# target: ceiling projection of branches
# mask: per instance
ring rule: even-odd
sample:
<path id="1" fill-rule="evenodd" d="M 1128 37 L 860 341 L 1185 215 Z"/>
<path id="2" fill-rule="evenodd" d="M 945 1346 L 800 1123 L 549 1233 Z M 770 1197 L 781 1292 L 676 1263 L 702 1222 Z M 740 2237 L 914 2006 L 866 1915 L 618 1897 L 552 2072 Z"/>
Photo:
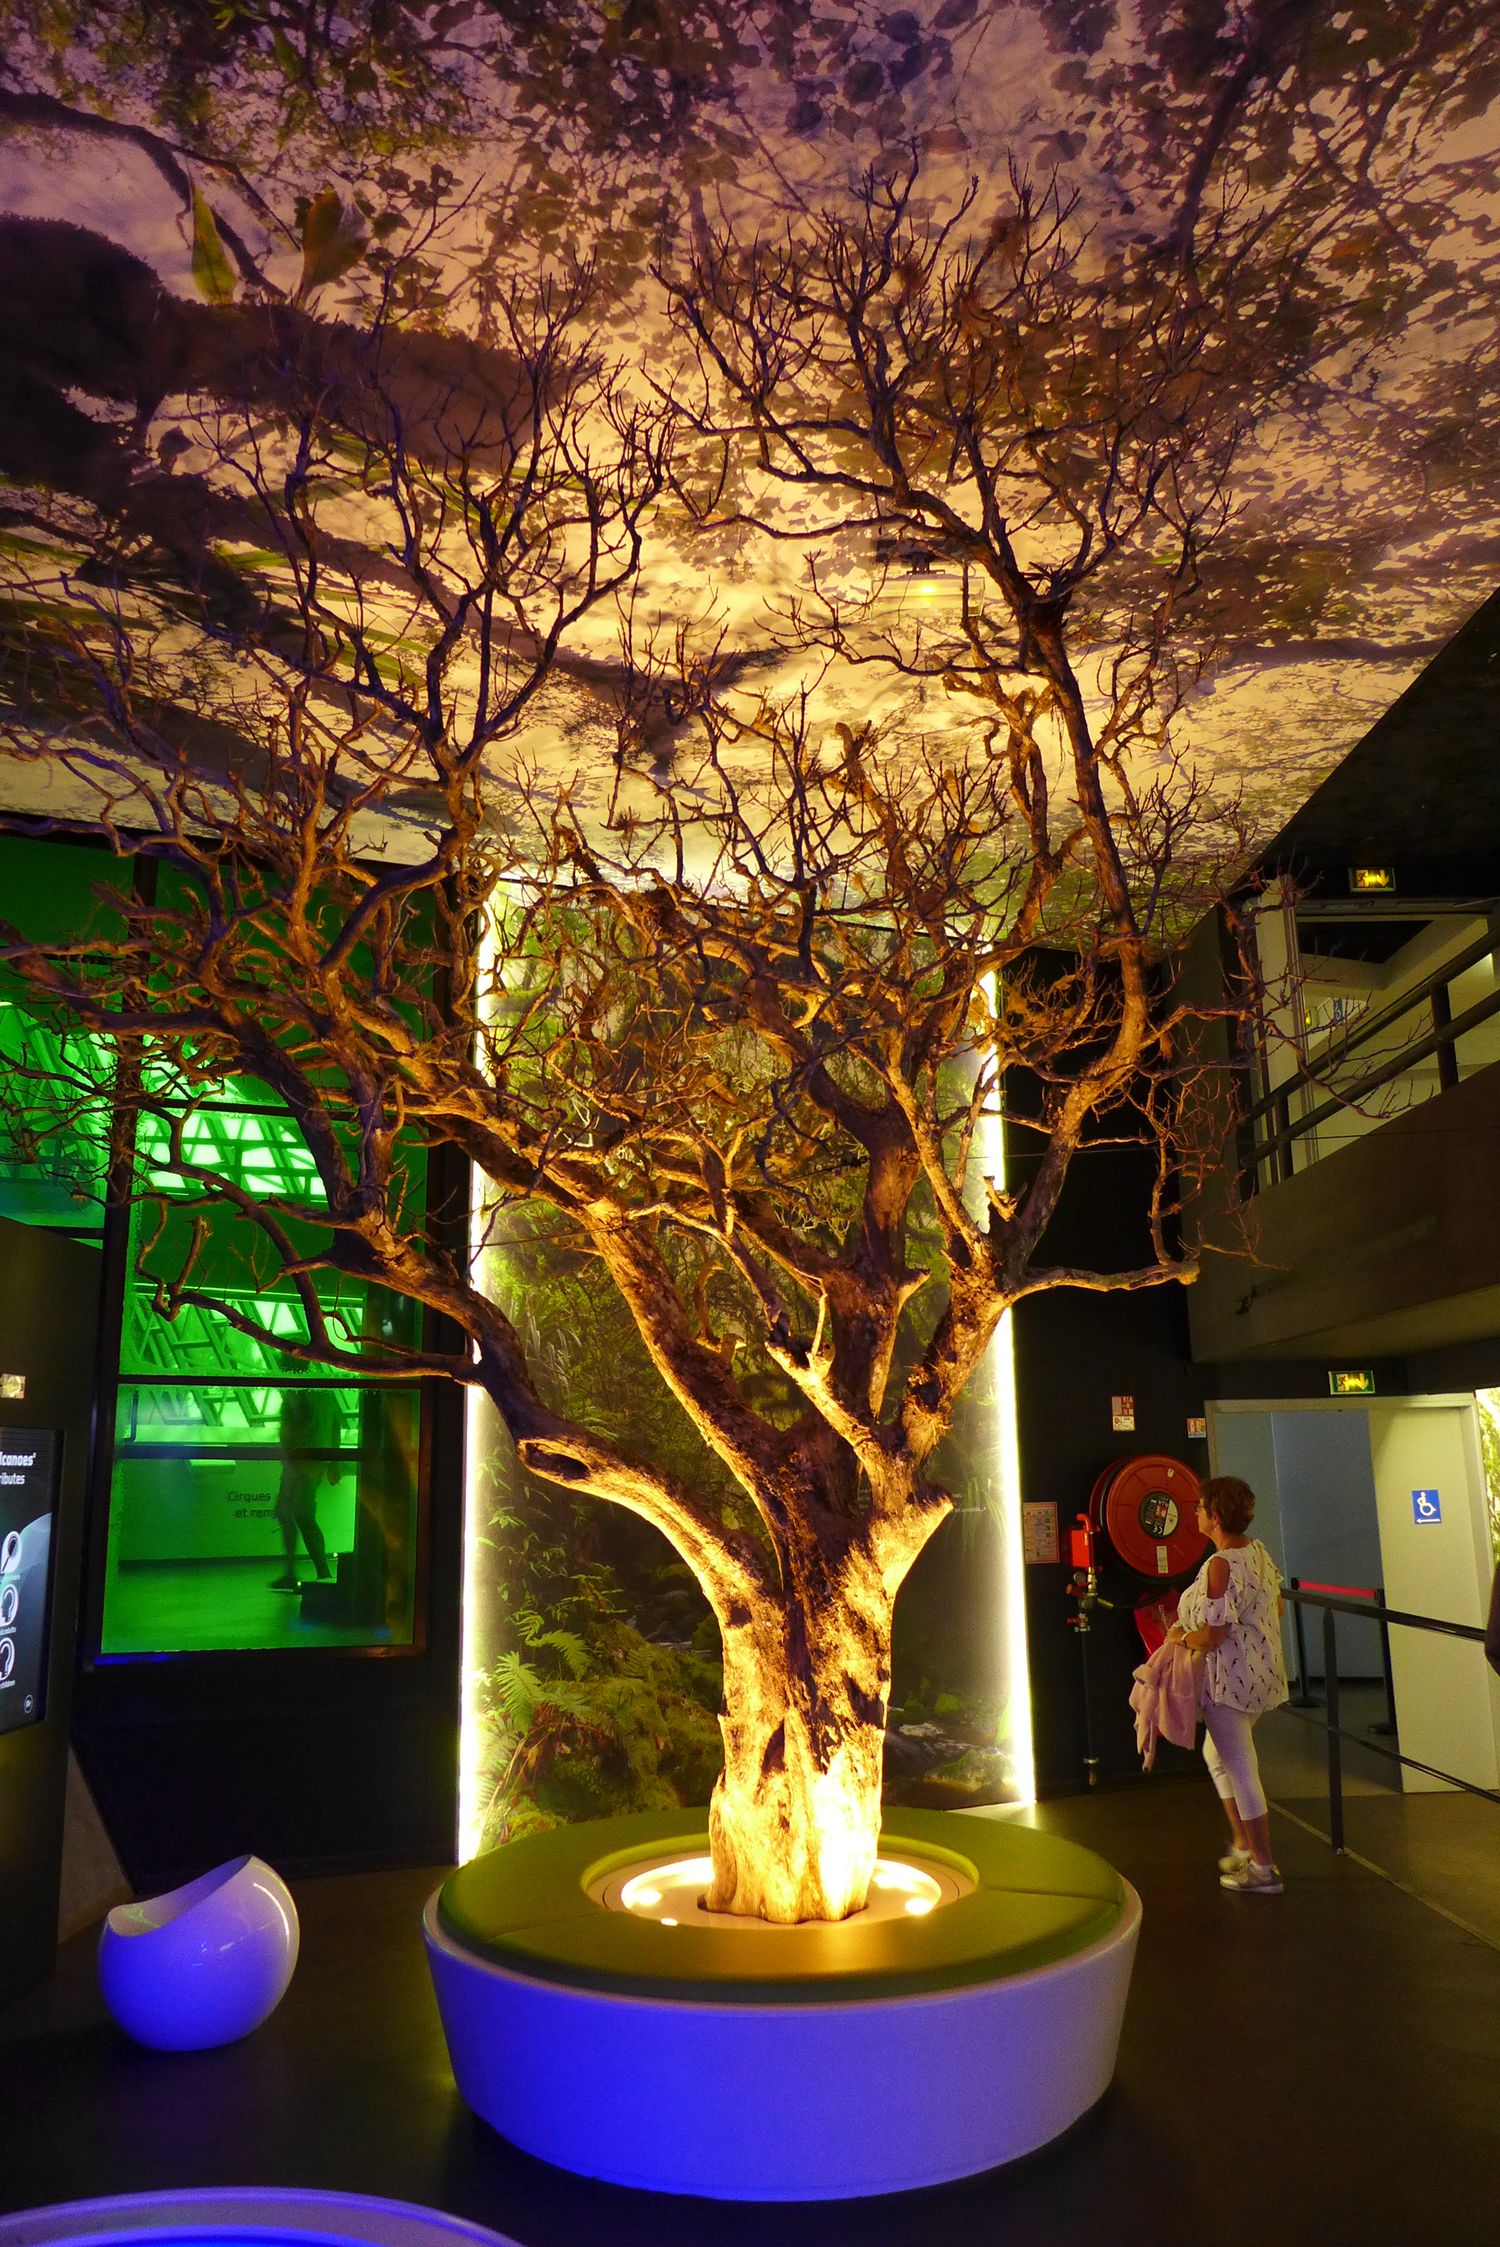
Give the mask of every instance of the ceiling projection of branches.
<path id="1" fill-rule="evenodd" d="M 963 761 L 1022 722 L 1057 766 L 1063 741 L 1036 635 L 1061 624 L 1116 789 L 1219 790 L 1218 850 L 1274 829 L 1492 586 L 1497 549 L 1495 10 L 1483 0 L 1108 5 L 625 0 L 543 7 L 516 0 L 324 11 L 281 0 L 237 6 L 11 4 L 0 81 L 0 300 L 7 334 L 0 469 L 9 486 L 6 698 L 21 741 L 94 740 L 109 714 L 28 633 L 39 605 L 78 619 L 106 580 L 161 630 L 147 713 L 219 800 L 264 757 L 172 619 L 200 599 L 224 649 L 298 655 L 307 569 L 351 666 L 326 693 L 364 729 L 342 784 L 358 792 L 361 754 L 381 768 L 380 846 L 416 855 L 435 803 L 421 759 L 398 785 L 433 648 L 481 734 L 489 821 L 524 828 L 527 791 L 563 784 L 587 820 L 704 784 L 700 718 L 712 712 L 716 757 L 750 778 L 784 715 L 829 732 L 872 724 L 897 762 Z M 56 818 L 78 808 L 75 777 L 55 750 L 4 765 L 3 799 Z M 472 495 L 497 464 L 524 462 L 525 503 L 478 525 Z M 501 603 L 482 592 L 494 536 L 516 542 Z M 322 448 L 297 454 L 298 398 L 320 396 Z"/>

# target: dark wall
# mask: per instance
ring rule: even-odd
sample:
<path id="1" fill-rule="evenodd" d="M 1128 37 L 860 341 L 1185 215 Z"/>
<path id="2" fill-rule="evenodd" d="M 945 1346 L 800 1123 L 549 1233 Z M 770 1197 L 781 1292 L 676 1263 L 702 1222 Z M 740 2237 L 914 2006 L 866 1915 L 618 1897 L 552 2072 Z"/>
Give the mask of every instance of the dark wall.
<path id="1" fill-rule="evenodd" d="M 24 1398 L 0 1398 L 0 1435 L 12 1428 L 59 1430 L 62 1437 L 56 1540 L 53 1551 L 44 1715 L 42 1721 L 0 1736 L 0 2000 L 46 1978 L 55 1950 L 85 1479 L 89 1445 L 99 1261 L 97 1252 L 60 1235 L 0 1220 L 0 1371 L 25 1376 Z"/>
<path id="2" fill-rule="evenodd" d="M 1473 1341 L 1387 1358 L 1371 1356 L 1361 1360 L 1361 1368 L 1374 1374 L 1374 1395 L 1383 1398 L 1461 1393 L 1500 1387 L 1500 1333 Z M 1330 1395 L 1329 1372 L 1334 1369 L 1321 1357 L 1224 1363 L 1203 1366 L 1201 1372 L 1209 1398 L 1248 1401 L 1324 1400 Z"/>
<path id="3" fill-rule="evenodd" d="M 1500 1331 L 1485 1338 L 1433 1350 L 1413 1352 L 1405 1362 L 1406 1388 L 1410 1394 L 1438 1394 L 1500 1387 Z"/>
<path id="4" fill-rule="evenodd" d="M 1326 1401 L 1330 1395 L 1329 1372 L 1346 1366 L 1346 1359 L 1336 1356 L 1330 1363 L 1322 1354 L 1310 1358 L 1205 1364 L 1199 1371 L 1208 1398 L 1239 1401 Z M 1375 1356 L 1360 1357 L 1357 1369 L 1373 1373 L 1377 1396 L 1417 1394 L 1418 1384 L 1413 1377 L 1413 1360 Z"/>
<path id="5" fill-rule="evenodd" d="M 1086 1637 L 1072 1627 L 1079 1605 L 1069 1592 L 1066 1531 L 1087 1504 L 1095 1481 L 1109 1463 L 1148 1453 L 1166 1454 L 1206 1474 L 1207 1442 L 1188 1436 L 1187 1421 L 1204 1413 L 1202 1377 L 1189 1358 L 1185 1289 L 1173 1282 L 1129 1293 L 1066 1289 L 1025 1300 L 1014 1315 L 1022 1497 L 1056 1503 L 1063 1533 L 1063 1562 L 1027 1567 L 1027 1608 L 1038 1785 L 1046 1793 L 1086 1784 L 1091 1741 L 1101 1780 L 1139 1776 L 1128 1700 L 1132 1670 L 1142 1658 L 1142 1643 L 1128 1607 L 1095 1609 Z M 1039 1262 L 1086 1263 L 1102 1270 L 1122 1270 L 1145 1259 L 1140 1224 L 1147 1181 L 1141 1159 L 1128 1151 L 1100 1148 L 1079 1157 Z M 1111 1398 L 1134 1397 L 1135 1431 L 1112 1432 Z M 1137 1583 L 1122 1578 L 1103 1587 L 1107 1595 L 1130 1601 Z M 1157 1768 L 1171 1769 L 1180 1752 L 1163 1747 Z"/>
<path id="6" fill-rule="evenodd" d="M 1203 1413 L 1202 1390 L 1187 1357 L 1183 1291 L 1173 1286 L 1139 1295 L 1061 1295 L 1025 1303 L 1018 1310 L 1016 1341 L 1023 1498 L 1056 1502 L 1064 1532 L 1085 1506 L 1097 1477 L 1110 1463 L 1150 1452 L 1180 1459 L 1201 1475 L 1207 1472 L 1207 1443 L 1187 1435 L 1187 1418 Z M 1071 1571 L 1063 1564 L 1027 1567 L 1027 1609 L 1038 1783 L 1047 1792 L 1084 1784 L 1090 1744 L 1104 1780 L 1139 1774 L 1128 1697 L 1132 1670 L 1142 1658 L 1142 1643 L 1128 1608 L 1095 1608 L 1086 1638 L 1071 1627 L 1079 1606 L 1068 1590 Z M 1135 1432 L 1111 1432 L 1110 1397 L 1121 1392 L 1135 1399 Z M 1134 1581 L 1105 1579 L 1105 1596 L 1130 1600 Z M 1158 1754 L 1162 1769 L 1171 1765 L 1174 1750 Z"/>

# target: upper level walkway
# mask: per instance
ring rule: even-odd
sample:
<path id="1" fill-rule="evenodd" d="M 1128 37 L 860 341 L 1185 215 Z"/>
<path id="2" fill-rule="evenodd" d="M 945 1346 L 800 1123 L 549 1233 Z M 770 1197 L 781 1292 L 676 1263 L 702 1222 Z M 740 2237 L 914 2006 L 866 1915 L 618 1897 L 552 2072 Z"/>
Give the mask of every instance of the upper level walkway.
<path id="1" fill-rule="evenodd" d="M 298 1886 L 304 1945 L 298 1974 L 279 2012 L 247 2043 L 200 2056 L 162 2056 L 130 2048 L 106 2021 L 94 1986 L 92 1935 L 65 1945 L 58 1977 L 0 2018 L 0 2209 L 108 2193 L 211 2184 L 320 2186 L 437 2204 L 535 2247 L 1061 2247 L 1343 2247 L 1445 2247 L 1492 2236 L 1500 2177 L 1500 1950 L 1283 1817 L 1275 1833 L 1288 1888 L 1279 1900 L 1224 1895 L 1215 1883 L 1220 1817 L 1206 1781 L 1177 1779 L 1041 1805 L 1032 1818 L 1107 1855 L 1141 1891 L 1146 1919 L 1117 2077 L 1105 2099 L 1065 2140 L 1013 2169 L 935 2191 L 837 2206 L 779 2208 L 662 2200 L 568 2178 L 508 2149 L 461 2108 L 448 2071 L 418 1935 L 420 1905 L 439 1875 L 418 1870 L 323 1879 Z M 829 2100 L 901 2101 L 902 2085 L 871 2078 L 827 2087 Z M 778 2087 L 751 2087 L 775 2130 Z"/>

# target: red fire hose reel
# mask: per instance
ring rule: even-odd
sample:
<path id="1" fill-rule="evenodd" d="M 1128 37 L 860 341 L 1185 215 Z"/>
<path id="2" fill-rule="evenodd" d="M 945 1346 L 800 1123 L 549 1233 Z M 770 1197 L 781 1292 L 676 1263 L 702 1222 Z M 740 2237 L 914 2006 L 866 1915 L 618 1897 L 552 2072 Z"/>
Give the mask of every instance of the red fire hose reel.
<path id="1" fill-rule="evenodd" d="M 1078 1605 L 1068 1624 L 1077 1631 L 1083 1664 L 1086 1750 L 1084 1761 L 1090 1785 L 1096 1784 L 1100 1769 L 1090 1714 L 1088 1643 L 1097 1608 L 1129 1612 L 1148 1655 L 1159 1645 L 1176 1616 L 1178 1594 L 1200 1566 L 1212 1543 L 1196 1526 L 1201 1484 L 1190 1466 L 1164 1455 L 1152 1454 L 1109 1463 L 1095 1483 L 1088 1506 L 1070 1533 L 1071 1595 Z"/>
<path id="2" fill-rule="evenodd" d="M 1187 1465 L 1163 1455 L 1146 1455 L 1110 1465 L 1098 1478 L 1090 1500 L 1089 1513 L 1126 1569 L 1156 1584 L 1191 1573 L 1201 1564 L 1211 1542 L 1197 1526 L 1196 1512 L 1200 1493 L 1199 1479 Z"/>
<path id="3" fill-rule="evenodd" d="M 1139 1586 L 1140 1602 L 1187 1579 L 1201 1564 L 1210 1542 L 1197 1527 L 1196 1512 L 1201 1486 L 1190 1466 L 1163 1455 L 1145 1455 L 1109 1464 L 1095 1482 L 1087 1511 L 1071 1534 L 1073 1567 L 1088 1570 L 1114 1563 L 1132 1577 L 1144 1580 Z"/>

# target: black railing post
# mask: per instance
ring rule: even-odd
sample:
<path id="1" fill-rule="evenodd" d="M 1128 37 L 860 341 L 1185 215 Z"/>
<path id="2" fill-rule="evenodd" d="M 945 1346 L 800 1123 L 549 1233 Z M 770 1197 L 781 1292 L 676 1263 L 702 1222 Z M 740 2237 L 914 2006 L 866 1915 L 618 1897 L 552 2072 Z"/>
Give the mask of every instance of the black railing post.
<path id="1" fill-rule="evenodd" d="M 1286 1092 L 1278 1092 L 1272 1111 L 1274 1142 L 1272 1153 L 1272 1174 L 1274 1182 L 1284 1182 L 1294 1176 L 1295 1162 L 1291 1136 L 1290 1100 Z"/>
<path id="2" fill-rule="evenodd" d="M 1383 1587 L 1377 1587 L 1374 1592 L 1375 1605 L 1379 1614 L 1379 1622 L 1386 1707 L 1386 1719 L 1383 1724 L 1372 1728 L 1383 1736 L 1396 1737 L 1398 1729 L 1393 1676 L 1389 1626 L 1385 1618 L 1386 1601 Z"/>
<path id="3" fill-rule="evenodd" d="M 1344 1833 L 1342 1783 L 1342 1745 L 1339 1727 L 1340 1721 L 1336 1631 L 1337 1616 L 1333 1609 L 1325 1606 L 1323 1617 L 1323 1636 L 1329 1797 L 1330 1843 L 1335 1853 L 1344 1853 Z"/>
<path id="4" fill-rule="evenodd" d="M 1293 1602 L 1293 1608 L 1297 1674 L 1297 1691 L 1292 1697 L 1294 1705 L 1304 1707 L 1317 1705 L 1308 1685 L 1306 1654 L 1302 1608 L 1300 1602 Z M 1300 1579 L 1294 1576 L 1289 1579 L 1289 1588 L 1294 1591 L 1300 1589 Z"/>
<path id="5" fill-rule="evenodd" d="M 1446 983 L 1435 983 L 1432 988 L 1429 1001 L 1433 1035 L 1437 1041 L 1435 1056 L 1440 1091 L 1452 1090 L 1459 1082 L 1459 1065 L 1455 1042 L 1450 1035 L 1452 1020 L 1451 1001 Z"/>

